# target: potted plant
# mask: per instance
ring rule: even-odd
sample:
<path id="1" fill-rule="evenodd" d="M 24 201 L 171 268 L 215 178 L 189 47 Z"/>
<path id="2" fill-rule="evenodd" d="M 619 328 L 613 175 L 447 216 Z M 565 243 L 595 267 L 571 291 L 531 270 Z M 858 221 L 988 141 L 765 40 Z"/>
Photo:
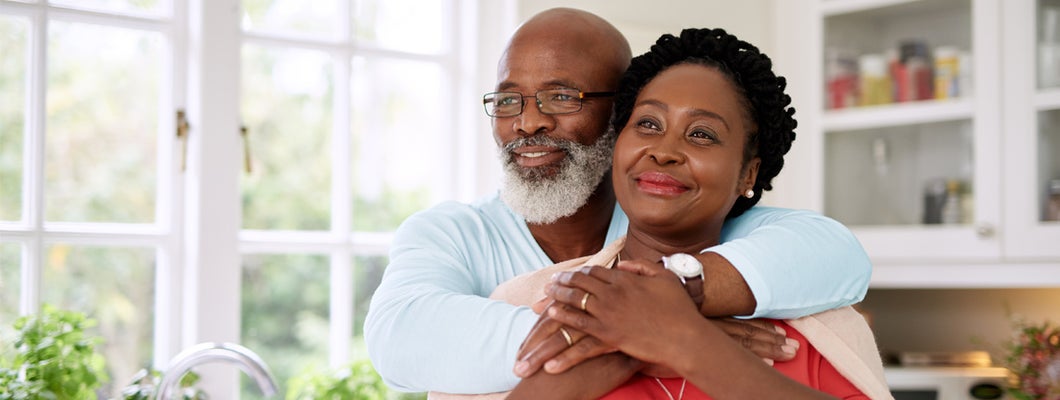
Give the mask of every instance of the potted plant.
<path id="1" fill-rule="evenodd" d="M 97 400 L 96 390 L 107 380 L 102 356 L 94 349 L 101 339 L 86 334 L 85 330 L 96 323 L 80 312 L 64 311 L 45 304 L 39 314 L 20 317 L 13 325 L 15 333 L 9 355 L 0 359 L 0 387 L 5 389 L 0 395 L 0 400 L 17 399 Z"/>
<path id="2" fill-rule="evenodd" d="M 359 360 L 331 372 L 314 369 L 307 370 L 289 380 L 286 400 L 378 400 L 399 399 L 403 400 L 424 399 L 426 394 L 410 394 L 390 392 L 387 388 L 378 374 L 368 360 Z"/>
<path id="3" fill-rule="evenodd" d="M 1027 400 L 1060 399 L 1060 328 L 1047 322 L 1037 324 L 1017 322 L 1013 340 L 1008 343 L 1009 354 L 1006 360 L 1006 366 L 1012 374 L 1008 390 L 1012 397 L 1019 400 Z"/>

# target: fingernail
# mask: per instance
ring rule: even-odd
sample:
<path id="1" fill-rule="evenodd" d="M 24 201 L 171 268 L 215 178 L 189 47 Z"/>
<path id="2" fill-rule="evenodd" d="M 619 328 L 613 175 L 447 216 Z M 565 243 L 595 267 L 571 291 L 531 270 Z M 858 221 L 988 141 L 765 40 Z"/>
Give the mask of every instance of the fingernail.
<path id="1" fill-rule="evenodd" d="M 559 367 L 559 362 L 554 360 L 550 360 L 544 364 L 544 368 L 547 372 L 554 373 Z"/>
<path id="2" fill-rule="evenodd" d="M 549 282 L 544 285 L 543 290 L 544 293 L 550 293 L 551 291 L 555 286 L 555 284 L 551 282 Z"/>
<path id="3" fill-rule="evenodd" d="M 763 358 L 763 360 L 767 365 L 772 366 L 774 365 L 774 360 L 766 358 Z"/>
<path id="4" fill-rule="evenodd" d="M 775 331 L 781 335 L 787 336 L 786 335 L 786 330 L 780 326 L 778 325 L 774 325 L 774 327 Z"/>
<path id="5" fill-rule="evenodd" d="M 529 367 L 529 362 L 525 361 L 518 361 L 515 366 L 514 371 L 516 375 L 521 377 L 524 376 L 527 371 Z"/>
<path id="6" fill-rule="evenodd" d="M 557 281 L 560 274 L 559 272 L 555 272 L 557 273 L 553 273 L 550 278 L 551 278 L 552 281 Z"/>
<path id="7" fill-rule="evenodd" d="M 795 340 L 790 338 L 785 338 L 785 344 L 781 346 L 783 352 L 788 355 L 795 355 L 799 347 L 799 343 Z"/>

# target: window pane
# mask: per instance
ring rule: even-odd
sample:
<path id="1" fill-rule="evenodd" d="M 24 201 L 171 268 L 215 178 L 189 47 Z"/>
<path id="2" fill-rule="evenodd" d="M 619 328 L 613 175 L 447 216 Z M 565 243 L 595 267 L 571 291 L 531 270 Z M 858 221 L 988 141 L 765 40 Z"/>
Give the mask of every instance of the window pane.
<path id="1" fill-rule="evenodd" d="M 84 312 L 98 323 L 91 333 L 101 335 L 105 341 L 98 349 L 102 350 L 110 380 L 106 387 L 107 393 L 116 395 L 138 370 L 150 364 L 152 353 L 153 320 L 155 299 L 155 253 L 153 249 L 139 248 L 85 247 L 58 244 L 47 247 L 45 257 L 45 268 L 42 273 L 41 302 L 52 304 L 61 309 Z"/>
<path id="2" fill-rule="evenodd" d="M 168 0 L 50 0 L 50 3 L 67 7 L 95 10 L 99 11 L 132 14 L 169 15 L 171 7 Z"/>
<path id="3" fill-rule="evenodd" d="M 0 15 L 0 54 L 4 55 L 0 60 L 0 220 L 16 221 L 21 220 L 22 190 L 23 141 L 25 106 L 25 89 L 27 84 L 26 65 L 28 20 Z"/>
<path id="4" fill-rule="evenodd" d="M 354 206 L 352 223 L 355 230 L 370 231 L 389 231 L 395 229 L 408 215 L 429 205 L 444 192 L 449 172 L 451 137 L 449 118 L 443 118 L 443 111 L 447 109 L 447 98 L 443 98 L 443 69 L 432 63 L 398 60 L 354 58 L 352 86 L 352 104 L 353 138 L 352 142 Z"/>
<path id="5" fill-rule="evenodd" d="M 0 329 L 7 329 L 17 318 L 19 314 L 19 301 L 21 294 L 20 272 L 21 264 L 21 245 L 13 243 L 0 243 Z"/>
<path id="6" fill-rule="evenodd" d="M 381 281 L 385 267 L 388 263 L 388 258 L 384 256 L 359 256 L 354 258 L 355 273 L 354 290 L 354 302 L 355 306 L 354 315 L 354 333 L 359 344 L 363 344 L 363 324 L 368 311 L 371 298 Z M 366 353 L 357 350 L 355 357 L 361 356 L 366 357 Z M 363 347 L 355 346 L 355 349 L 363 350 Z"/>
<path id="7" fill-rule="evenodd" d="M 157 33 L 73 23 L 53 22 L 50 26 L 48 41 L 47 136 L 46 145 L 46 217 L 49 221 L 153 223 L 155 210 L 156 159 L 161 63 L 164 58 L 162 36 Z"/>
<path id="8" fill-rule="evenodd" d="M 279 393 L 285 393 L 287 380 L 305 368 L 326 366 L 328 362 L 329 316 L 329 283 L 330 272 L 328 257 L 315 255 L 273 255 L 252 254 L 243 256 L 242 289 L 242 343 L 260 355 L 269 366 L 280 388 Z M 243 398 L 260 398 L 259 389 L 248 380 L 244 380 Z"/>
<path id="9" fill-rule="evenodd" d="M 268 48 L 246 45 L 243 52 L 243 115 L 249 130 L 248 138 L 253 157 L 253 173 L 243 178 L 243 227 L 251 229 L 327 230 L 329 226 L 331 159 L 330 149 L 332 120 L 333 74 L 329 57 L 321 52 Z"/>
<path id="10" fill-rule="evenodd" d="M 248 31 L 265 31 L 271 33 L 292 33 L 317 36 L 328 36 L 335 37 L 338 33 L 338 22 L 340 17 L 338 1 L 334 0 L 320 0 L 307 2 L 300 0 L 243 0 L 242 4 L 244 13 L 243 28 Z"/>
<path id="11" fill-rule="evenodd" d="M 422 53 L 440 53 L 446 49 L 447 32 L 444 24 L 452 19 L 448 17 L 447 9 L 452 8 L 447 0 L 368 0 L 364 1 L 356 1 L 352 25 L 355 38 L 385 48 L 402 51 Z"/>

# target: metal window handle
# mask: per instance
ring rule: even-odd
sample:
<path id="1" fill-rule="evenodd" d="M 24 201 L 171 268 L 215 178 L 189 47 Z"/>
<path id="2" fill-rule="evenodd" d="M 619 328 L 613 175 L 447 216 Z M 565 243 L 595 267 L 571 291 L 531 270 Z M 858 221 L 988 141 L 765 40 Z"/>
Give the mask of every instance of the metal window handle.
<path id="1" fill-rule="evenodd" d="M 190 124 L 187 119 L 185 111 L 182 109 L 178 109 L 176 113 L 176 136 L 181 142 L 181 162 L 180 167 L 182 172 L 186 170 L 187 143 L 190 132 Z"/>
<path id="2" fill-rule="evenodd" d="M 976 231 L 977 235 L 981 238 L 990 238 L 995 234 L 995 230 L 992 224 L 986 223 L 981 223 L 976 226 Z"/>
<path id="3" fill-rule="evenodd" d="M 245 172 L 249 175 L 252 171 L 252 166 L 251 153 L 249 144 L 248 133 L 248 128 L 244 125 L 240 125 L 240 134 L 242 138 L 243 145 L 244 151 L 244 162 Z"/>

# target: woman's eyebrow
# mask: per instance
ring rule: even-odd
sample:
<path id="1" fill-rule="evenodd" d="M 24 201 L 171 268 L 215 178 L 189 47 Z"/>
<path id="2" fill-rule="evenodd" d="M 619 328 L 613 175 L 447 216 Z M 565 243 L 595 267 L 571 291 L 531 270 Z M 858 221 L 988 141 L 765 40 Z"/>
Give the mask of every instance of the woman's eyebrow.
<path id="1" fill-rule="evenodd" d="M 703 117 L 718 120 L 724 125 L 727 130 L 731 130 L 731 128 L 724 117 L 712 111 L 696 108 L 689 112 L 690 115 L 698 117 Z M 635 105 L 635 107 L 644 106 L 646 105 L 655 107 L 665 111 L 669 111 L 669 105 L 661 101 L 653 99 L 645 99 L 638 101 Z"/>

